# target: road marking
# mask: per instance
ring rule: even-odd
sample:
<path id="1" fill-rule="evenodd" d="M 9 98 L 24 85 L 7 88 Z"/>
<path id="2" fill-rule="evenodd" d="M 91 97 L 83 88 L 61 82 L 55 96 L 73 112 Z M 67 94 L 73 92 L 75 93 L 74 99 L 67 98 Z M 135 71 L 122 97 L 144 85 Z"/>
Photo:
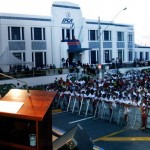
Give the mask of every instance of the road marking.
<path id="1" fill-rule="evenodd" d="M 133 141 L 131 142 L 136 141 L 134 142 L 139 141 L 150 141 L 150 137 L 102 137 L 96 140 L 94 140 L 94 142 L 99 141 Z"/>
<path id="2" fill-rule="evenodd" d="M 121 130 L 110 134 L 96 139 L 94 140 L 93 141 L 93 142 L 102 141 L 133 141 L 131 142 L 136 141 L 150 141 L 150 137 L 111 137 L 113 136 L 128 130 L 129 129 L 124 129 L 126 130 Z"/>
<path id="3" fill-rule="evenodd" d="M 63 111 L 61 112 L 53 112 L 52 115 L 58 114 L 61 113 L 65 113 L 67 111 Z"/>
<path id="4" fill-rule="evenodd" d="M 108 137 L 116 135 L 123 132 L 128 130 L 129 129 L 124 129 L 119 131 L 118 131 L 105 136 L 103 137 Z"/>
<path id="5" fill-rule="evenodd" d="M 95 138 L 94 142 L 98 141 L 104 138 L 109 138 L 107 137 L 113 136 L 122 132 L 126 131 L 128 129 L 124 130 L 126 129 L 122 130 L 121 130 L 110 134 L 96 139 Z"/>
<path id="6" fill-rule="evenodd" d="M 94 116 L 90 117 L 78 120 L 70 122 L 68 123 L 71 124 L 79 122 L 93 118 L 93 117 Z"/>

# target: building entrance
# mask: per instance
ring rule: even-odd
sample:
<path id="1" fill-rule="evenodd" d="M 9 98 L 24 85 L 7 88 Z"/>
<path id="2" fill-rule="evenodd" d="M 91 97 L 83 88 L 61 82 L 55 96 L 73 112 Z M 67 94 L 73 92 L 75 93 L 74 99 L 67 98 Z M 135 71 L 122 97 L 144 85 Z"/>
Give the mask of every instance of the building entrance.
<path id="1" fill-rule="evenodd" d="M 69 53 L 69 64 L 74 66 L 76 64 L 81 65 L 82 61 L 82 53 Z"/>
<path id="2" fill-rule="evenodd" d="M 43 67 L 43 57 L 42 52 L 36 52 L 35 55 L 35 63 L 36 67 Z"/>

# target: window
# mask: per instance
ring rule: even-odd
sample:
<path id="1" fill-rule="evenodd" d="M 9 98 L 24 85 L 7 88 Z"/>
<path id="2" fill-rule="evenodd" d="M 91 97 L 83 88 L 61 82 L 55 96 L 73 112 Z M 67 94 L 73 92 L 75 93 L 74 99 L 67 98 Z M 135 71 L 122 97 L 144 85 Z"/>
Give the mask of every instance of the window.
<path id="1" fill-rule="evenodd" d="M 66 31 L 66 37 L 69 41 L 70 39 L 70 30 L 68 28 Z"/>
<path id="2" fill-rule="evenodd" d="M 45 40 L 45 28 L 43 28 L 43 40 Z"/>
<path id="3" fill-rule="evenodd" d="M 11 40 L 24 40 L 24 27 L 8 27 L 8 39 Z"/>
<path id="4" fill-rule="evenodd" d="M 110 63 L 110 62 L 112 58 L 112 50 L 105 50 L 104 53 L 105 63 Z"/>
<path id="5" fill-rule="evenodd" d="M 131 61 L 132 61 L 133 54 L 131 50 L 129 50 L 128 55 L 128 60 Z"/>
<path id="6" fill-rule="evenodd" d="M 124 50 L 122 49 L 118 49 L 118 59 L 122 61 L 124 61 Z"/>
<path id="7" fill-rule="evenodd" d="M 64 42 L 65 38 L 65 29 L 62 29 L 62 39 Z"/>
<path id="8" fill-rule="evenodd" d="M 42 33 L 41 28 L 34 28 L 34 40 L 42 40 Z"/>
<path id="9" fill-rule="evenodd" d="M 117 40 L 120 41 L 124 41 L 124 32 L 117 32 Z"/>
<path id="10" fill-rule="evenodd" d="M 72 39 L 76 39 L 75 38 L 74 34 L 75 36 L 74 31 L 75 30 L 72 30 Z"/>
<path id="11" fill-rule="evenodd" d="M 143 52 L 140 52 L 140 60 L 143 60 Z"/>
<path id="12" fill-rule="evenodd" d="M 70 28 L 72 29 L 63 28 L 62 31 L 62 41 L 67 40 L 71 40 L 75 39 L 74 30 L 75 29 Z"/>
<path id="13" fill-rule="evenodd" d="M 97 62 L 96 58 L 97 54 L 97 51 L 96 50 L 92 50 L 91 53 L 91 64 L 96 64 Z"/>
<path id="14" fill-rule="evenodd" d="M 32 27 L 31 30 L 31 40 L 45 40 L 45 28 L 40 28 L 34 27 L 36 28 Z"/>
<path id="15" fill-rule="evenodd" d="M 111 31 L 105 31 L 103 32 L 104 40 L 105 41 L 111 41 Z"/>
<path id="16" fill-rule="evenodd" d="M 146 57 L 146 58 L 144 59 L 149 60 L 149 52 L 147 52 L 145 53 Z"/>
<path id="17" fill-rule="evenodd" d="M 136 55 L 134 56 L 136 60 L 138 57 L 137 56 L 137 52 L 133 53 Z"/>
<path id="18" fill-rule="evenodd" d="M 132 42 L 133 41 L 133 37 L 132 33 L 129 33 L 128 36 L 128 42 Z"/>
<path id="19" fill-rule="evenodd" d="M 98 40 L 98 30 L 89 30 L 89 39 L 90 41 L 94 41 Z"/>

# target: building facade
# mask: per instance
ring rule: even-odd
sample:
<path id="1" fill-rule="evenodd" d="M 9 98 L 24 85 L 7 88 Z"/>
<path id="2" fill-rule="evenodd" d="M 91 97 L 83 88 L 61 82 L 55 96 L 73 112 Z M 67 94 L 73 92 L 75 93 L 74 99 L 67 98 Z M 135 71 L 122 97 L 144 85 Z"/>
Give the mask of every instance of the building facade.
<path id="1" fill-rule="evenodd" d="M 145 46 L 135 45 L 135 59 L 144 60 L 149 61 L 150 59 L 150 46 Z"/>
<path id="2" fill-rule="evenodd" d="M 112 22 L 108 22 L 96 20 L 89 20 L 82 17 L 81 8 L 77 4 L 66 2 L 53 2 L 51 9 L 51 16 L 36 16 L 30 15 L 12 14 L 0 13 L 0 55 L 7 50 L 18 58 L 24 61 L 29 62 L 33 62 L 35 67 L 45 67 L 48 65 L 53 64 L 57 67 L 62 67 L 62 62 L 68 60 L 70 65 L 74 62 L 78 63 L 87 64 L 96 64 L 100 62 L 103 64 L 110 63 L 112 59 L 116 59 L 117 58 L 123 62 L 132 62 L 135 56 L 134 29 L 133 25 L 123 24 L 119 24 Z"/>

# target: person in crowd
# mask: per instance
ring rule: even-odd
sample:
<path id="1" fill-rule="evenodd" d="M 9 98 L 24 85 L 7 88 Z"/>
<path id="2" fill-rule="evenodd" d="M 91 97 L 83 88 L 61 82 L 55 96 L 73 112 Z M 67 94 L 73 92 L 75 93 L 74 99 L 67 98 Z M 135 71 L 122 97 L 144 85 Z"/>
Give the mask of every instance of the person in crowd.
<path id="1" fill-rule="evenodd" d="M 130 110 L 129 109 L 129 105 L 124 105 L 124 113 L 123 111 L 124 115 L 124 122 L 125 126 L 127 126 L 128 118 L 128 114 Z"/>
<path id="2" fill-rule="evenodd" d="M 146 103 L 146 101 L 144 99 L 141 106 L 141 115 L 142 121 L 142 125 L 141 129 L 146 129 L 147 119 L 147 113 L 148 109 Z"/>

